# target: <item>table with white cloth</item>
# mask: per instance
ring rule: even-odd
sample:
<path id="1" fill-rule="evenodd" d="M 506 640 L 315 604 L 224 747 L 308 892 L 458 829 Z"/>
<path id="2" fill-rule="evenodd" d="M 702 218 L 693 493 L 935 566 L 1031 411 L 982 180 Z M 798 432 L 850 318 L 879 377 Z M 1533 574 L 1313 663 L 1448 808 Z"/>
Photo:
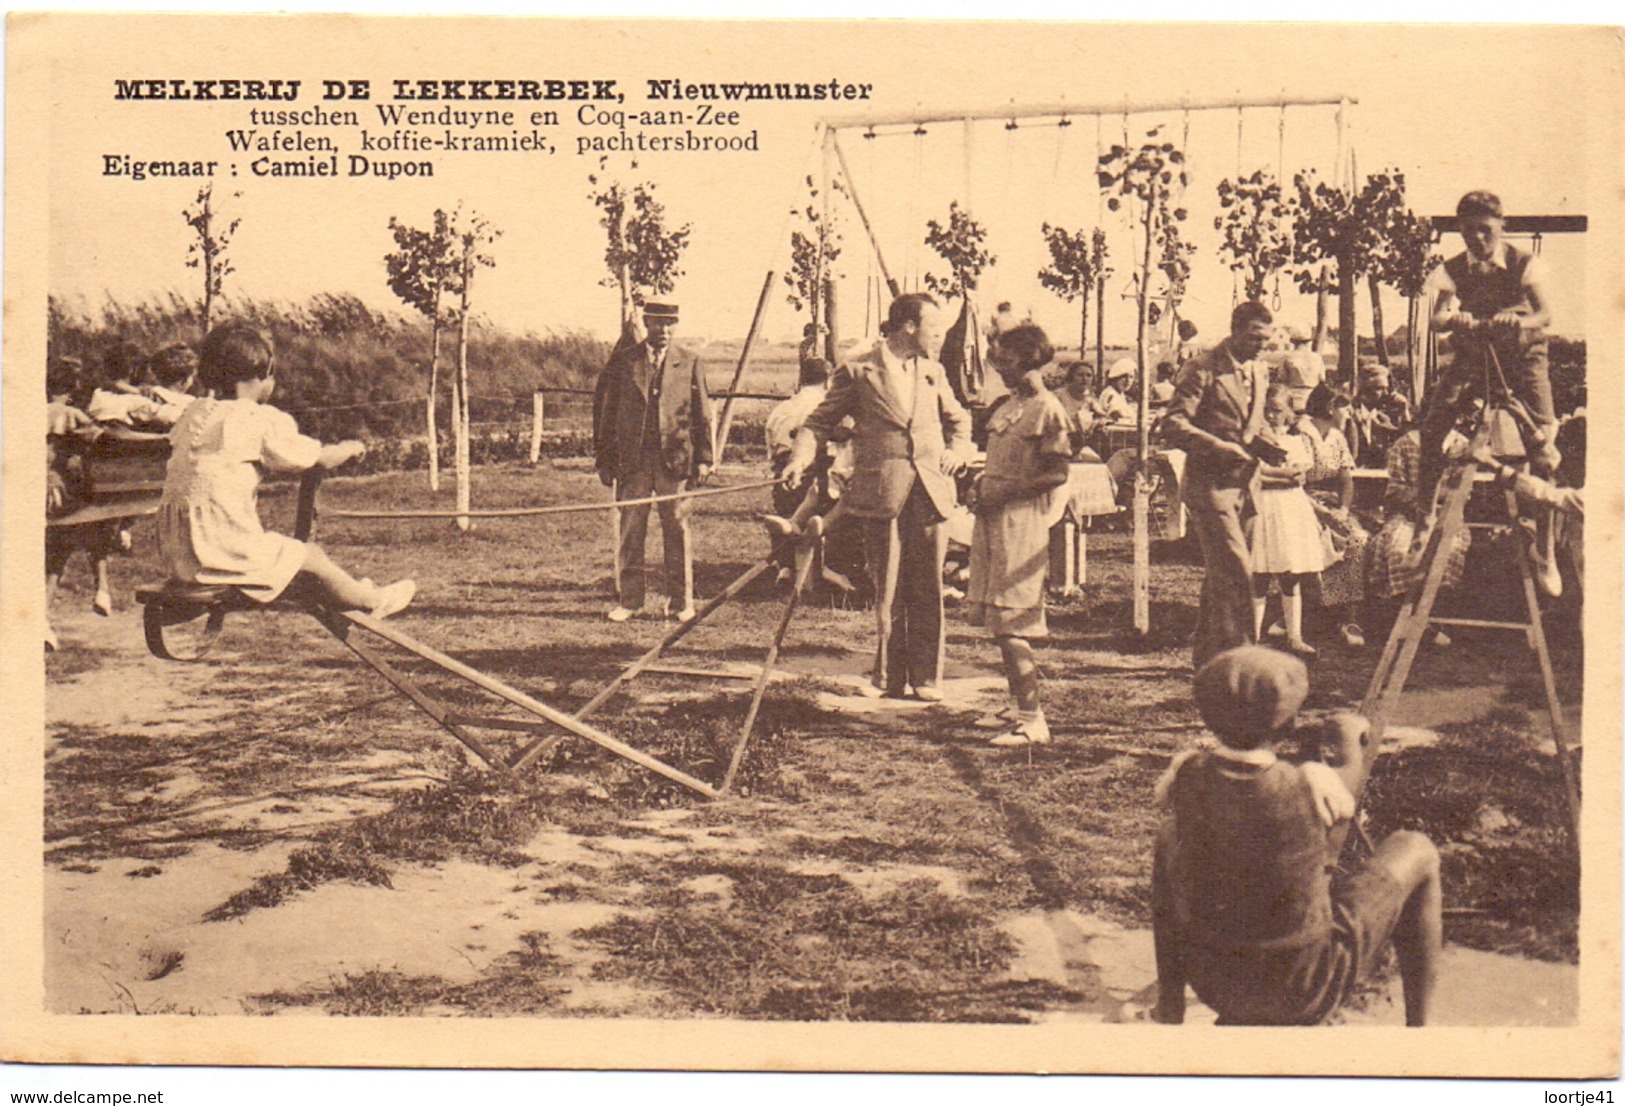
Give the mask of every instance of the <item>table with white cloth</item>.
<path id="1" fill-rule="evenodd" d="M 1062 490 L 1059 519 L 1051 526 L 1050 541 L 1049 586 L 1063 596 L 1075 595 L 1086 578 L 1086 531 L 1093 517 L 1112 514 L 1120 510 L 1116 500 L 1116 484 L 1107 466 L 1091 453 L 1088 458 L 1071 461 L 1069 468 L 1068 479 Z"/>

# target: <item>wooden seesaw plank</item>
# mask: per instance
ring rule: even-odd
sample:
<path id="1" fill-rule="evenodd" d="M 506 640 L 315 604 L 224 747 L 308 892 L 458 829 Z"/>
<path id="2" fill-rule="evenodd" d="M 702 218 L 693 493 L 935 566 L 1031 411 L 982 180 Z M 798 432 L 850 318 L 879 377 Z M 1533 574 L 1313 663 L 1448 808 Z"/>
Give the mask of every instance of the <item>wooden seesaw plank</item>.
<path id="1" fill-rule="evenodd" d="M 503 699 L 577 736 L 587 739 L 621 757 L 710 798 L 720 798 L 722 793 L 718 789 L 663 762 L 569 715 L 523 693 L 498 680 L 413 639 L 385 623 L 358 612 L 342 612 L 338 616 Z M 524 765 L 516 762 L 509 766 L 515 771 Z"/>

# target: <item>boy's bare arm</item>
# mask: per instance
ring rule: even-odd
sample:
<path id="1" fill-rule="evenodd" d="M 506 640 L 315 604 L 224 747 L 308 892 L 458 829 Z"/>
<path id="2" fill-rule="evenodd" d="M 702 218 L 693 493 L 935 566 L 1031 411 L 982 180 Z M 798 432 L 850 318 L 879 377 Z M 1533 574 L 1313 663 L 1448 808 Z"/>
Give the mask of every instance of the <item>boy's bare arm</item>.
<path id="1" fill-rule="evenodd" d="M 1551 300 L 1548 294 L 1543 265 L 1531 260 L 1524 277 L 1524 293 L 1531 309 L 1526 313 L 1508 313 L 1510 317 L 1507 322 L 1514 323 L 1523 329 L 1543 329 L 1551 324 Z"/>
<path id="2" fill-rule="evenodd" d="M 1326 720 L 1322 746 L 1326 763 L 1333 768 L 1352 796 L 1358 802 L 1367 777 L 1370 753 L 1369 747 L 1370 720 L 1357 713 L 1344 711 L 1333 715 Z"/>
<path id="3" fill-rule="evenodd" d="M 1167 816 L 1159 829 L 1153 860 L 1153 932 L 1157 979 L 1157 1001 L 1150 1013 L 1151 1020 L 1164 1024 L 1183 1024 L 1186 1008 L 1186 979 L 1180 955 L 1179 936 L 1174 930 L 1173 919 L 1180 912 L 1174 909 L 1174 897 L 1182 893 L 1168 870 L 1176 844 L 1177 829 L 1172 817 Z M 1164 797 L 1158 797 L 1159 806 L 1164 802 Z"/>
<path id="4" fill-rule="evenodd" d="M 352 439 L 336 443 L 323 445 L 316 463 L 319 468 L 332 469 L 364 455 L 367 449 L 361 441 Z"/>

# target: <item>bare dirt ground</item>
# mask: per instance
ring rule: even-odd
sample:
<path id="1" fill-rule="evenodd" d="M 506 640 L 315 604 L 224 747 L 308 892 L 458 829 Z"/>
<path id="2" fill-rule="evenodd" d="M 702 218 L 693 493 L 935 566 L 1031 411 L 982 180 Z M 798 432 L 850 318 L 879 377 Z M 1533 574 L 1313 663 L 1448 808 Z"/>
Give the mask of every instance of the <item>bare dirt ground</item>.
<path id="1" fill-rule="evenodd" d="M 471 770 L 457 745 L 355 662 L 312 621 L 291 613 L 233 617 L 214 656 L 190 666 L 147 657 L 128 588 L 158 575 L 149 528 L 117 570 L 121 607 L 110 620 L 91 616 L 83 577 L 72 577 L 53 614 L 64 648 L 47 661 L 46 1001 L 53 1012 L 634 1016 L 945 1021 L 1115 1020 L 1133 1015 L 1154 982 L 1147 902 L 1153 781 L 1201 731 L 1189 698 L 1185 648 L 1199 568 L 1170 558 L 1156 567 L 1153 635 L 1143 643 L 1124 635 L 1127 543 L 1112 533 L 1091 540 L 1091 577 L 1083 597 L 1055 605 L 1043 656 L 1055 745 L 1035 751 L 989 749 L 969 722 L 1001 696 L 991 648 L 961 621 L 950 623 L 948 701 L 939 705 L 873 703 L 850 694 L 867 663 L 871 617 L 812 601 L 794 625 L 734 797 L 713 804 L 583 743 L 566 743 L 516 782 Z M 1445 855 L 1448 953 L 1439 1020 L 1447 1024 L 1569 1024 L 1575 1015 L 1577 873 L 1565 861 L 1564 814 L 1530 658 L 1516 638 L 1467 635 L 1417 666 L 1393 750 L 1380 759 L 1369 802 L 1372 833 L 1410 826 L 1432 833 Z M 487 523 L 458 538 L 442 522 L 323 523 L 320 538 L 336 558 L 380 579 L 415 574 L 420 600 L 396 621 L 403 631 L 570 710 L 661 634 L 660 622 L 604 623 L 609 520 L 596 513 L 529 523 Z M 718 779 L 744 711 L 748 682 L 646 677 L 596 718 L 605 729 L 706 779 Z M 750 671 L 782 606 L 766 586 L 729 606 L 677 648 L 674 662 Z M 695 523 L 701 595 L 717 592 L 761 546 L 749 497 L 708 501 Z M 602 497 L 583 465 L 480 471 L 475 502 L 495 506 Z M 1376 656 L 1329 647 L 1314 669 L 1313 714 L 1357 702 Z M 330 481 L 324 505 L 427 504 L 420 475 Z M 1375 988 L 1350 1021 L 1398 1022 L 1397 985 Z M 1579 701 L 1579 648 L 1559 642 L 1560 684 Z M 267 496 L 267 514 L 284 526 L 285 489 Z"/>

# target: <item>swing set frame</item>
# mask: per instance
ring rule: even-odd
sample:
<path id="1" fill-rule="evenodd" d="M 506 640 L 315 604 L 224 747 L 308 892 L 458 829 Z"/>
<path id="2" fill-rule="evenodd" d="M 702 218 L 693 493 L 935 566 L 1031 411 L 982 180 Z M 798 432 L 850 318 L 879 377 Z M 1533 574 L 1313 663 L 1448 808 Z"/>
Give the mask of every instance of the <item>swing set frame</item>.
<path id="1" fill-rule="evenodd" d="M 820 186 L 826 224 L 832 213 L 833 185 L 838 173 L 862 227 L 881 278 L 893 299 L 904 291 L 887 265 L 880 242 L 849 167 L 841 140 L 842 133 L 859 132 L 866 140 L 899 135 L 923 136 L 927 123 L 961 123 L 967 187 L 974 143 L 974 123 L 1003 121 L 1009 131 L 1025 126 L 1069 126 L 1074 119 L 1121 117 L 1126 124 L 1128 116 L 1180 112 L 1188 120 L 1192 113 L 1271 108 L 1284 112 L 1288 108 L 1332 107 L 1336 109 L 1337 152 L 1335 173 L 1342 174 L 1352 162 L 1348 138 L 1350 108 L 1359 102 L 1344 92 L 1324 95 L 1190 98 L 1145 101 L 1047 102 L 991 107 L 941 108 L 908 112 L 855 113 L 827 116 L 816 123 L 815 146 L 820 156 Z M 1150 437 L 1148 339 L 1142 310 L 1135 340 L 1138 387 L 1136 470 L 1133 509 L 1133 625 L 1140 636 L 1150 633 L 1150 509 Z M 839 362 L 840 340 L 835 310 L 835 280 L 822 280 L 827 296 L 825 350 L 831 363 Z M 770 270 L 750 326 L 749 334 L 736 371 L 734 392 L 747 364 L 770 298 L 765 292 L 775 274 Z M 1148 295 L 1148 278 L 1141 277 L 1139 297 Z M 729 409 L 725 403 L 721 424 L 729 425 Z M 1097 335 L 1103 336 L 1103 320 L 1097 316 Z M 788 246 L 788 232 L 775 248 Z M 1096 314 L 1103 314 L 1103 299 Z"/>

